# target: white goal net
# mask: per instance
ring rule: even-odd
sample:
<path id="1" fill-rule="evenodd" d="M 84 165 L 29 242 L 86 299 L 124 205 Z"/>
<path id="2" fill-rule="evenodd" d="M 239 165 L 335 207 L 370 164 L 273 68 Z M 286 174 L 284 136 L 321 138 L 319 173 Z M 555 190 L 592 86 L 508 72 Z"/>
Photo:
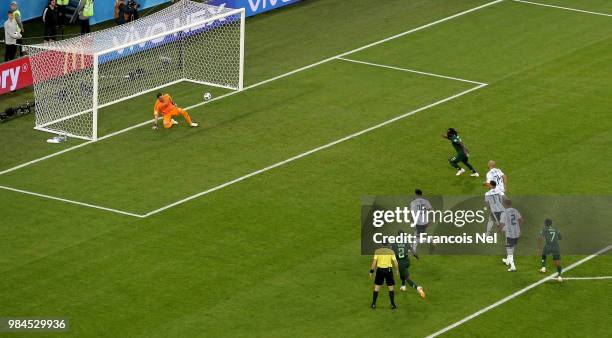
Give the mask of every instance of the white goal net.
<path id="1" fill-rule="evenodd" d="M 182 81 L 188 81 L 240 91 L 243 87 L 244 59 L 244 9 L 232 9 L 183 0 L 156 13 L 126 24 L 73 38 L 45 44 L 27 46 L 33 79 L 36 108 L 35 129 L 95 141 L 98 137 L 98 109 Z"/>

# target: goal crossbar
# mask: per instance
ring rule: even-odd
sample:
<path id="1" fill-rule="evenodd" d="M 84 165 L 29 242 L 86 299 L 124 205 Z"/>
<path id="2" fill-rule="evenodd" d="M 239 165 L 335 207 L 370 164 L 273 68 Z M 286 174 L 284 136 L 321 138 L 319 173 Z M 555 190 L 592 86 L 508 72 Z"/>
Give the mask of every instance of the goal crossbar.
<path id="1" fill-rule="evenodd" d="M 111 48 L 97 52 L 94 54 L 101 55 L 117 51 L 133 46 L 142 44 L 147 42 L 191 29 L 195 27 L 199 27 L 212 22 L 234 15 L 238 14 L 245 13 L 245 8 L 239 8 L 228 12 L 211 17 L 201 21 L 197 21 L 180 27 L 140 39 L 135 41 L 131 41 L 128 43 Z"/>
<path id="2" fill-rule="evenodd" d="M 181 82 L 188 82 L 231 90 L 242 90 L 244 85 L 244 38 L 246 13 L 244 8 L 233 9 L 183 0 L 156 13 L 134 22 L 73 38 L 47 44 L 26 46 L 31 62 L 36 105 L 36 120 L 35 129 L 94 141 L 98 139 L 98 110 Z"/>

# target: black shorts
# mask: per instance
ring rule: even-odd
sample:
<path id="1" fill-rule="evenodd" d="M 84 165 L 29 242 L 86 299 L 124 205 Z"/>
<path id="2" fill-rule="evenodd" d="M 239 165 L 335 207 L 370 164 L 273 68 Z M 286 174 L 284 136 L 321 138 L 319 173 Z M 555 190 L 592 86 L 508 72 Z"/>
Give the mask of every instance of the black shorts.
<path id="1" fill-rule="evenodd" d="M 416 231 L 417 235 L 421 233 L 426 233 L 426 231 L 427 225 L 416 225 Z"/>
<path id="2" fill-rule="evenodd" d="M 57 34 L 57 27 L 55 26 L 45 26 L 44 29 L 44 39 L 47 40 L 56 40 Z"/>
<path id="3" fill-rule="evenodd" d="M 506 247 L 515 247 L 518 242 L 519 238 L 518 237 L 516 238 L 506 238 Z"/>
<path id="4" fill-rule="evenodd" d="M 377 268 L 375 278 L 375 285 L 382 285 L 386 280 L 386 285 L 388 286 L 392 286 L 395 284 L 393 276 L 393 269 L 391 268 Z"/>

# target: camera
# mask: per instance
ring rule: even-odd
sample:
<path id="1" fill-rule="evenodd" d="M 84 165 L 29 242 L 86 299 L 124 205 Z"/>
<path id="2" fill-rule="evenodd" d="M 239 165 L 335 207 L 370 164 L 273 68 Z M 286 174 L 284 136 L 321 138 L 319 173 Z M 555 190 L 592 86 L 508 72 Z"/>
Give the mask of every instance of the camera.
<path id="1" fill-rule="evenodd" d="M 131 9 L 136 9 L 140 8 L 140 5 L 134 0 L 128 0 L 127 6 Z"/>

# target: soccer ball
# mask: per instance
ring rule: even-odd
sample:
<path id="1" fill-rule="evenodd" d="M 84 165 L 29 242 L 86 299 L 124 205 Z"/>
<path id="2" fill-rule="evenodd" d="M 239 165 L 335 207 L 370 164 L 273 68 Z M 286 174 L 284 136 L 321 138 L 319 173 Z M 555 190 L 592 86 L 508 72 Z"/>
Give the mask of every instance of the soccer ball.
<path id="1" fill-rule="evenodd" d="M 212 99 L 212 94 L 208 92 L 204 93 L 203 97 L 204 101 L 208 101 Z"/>

